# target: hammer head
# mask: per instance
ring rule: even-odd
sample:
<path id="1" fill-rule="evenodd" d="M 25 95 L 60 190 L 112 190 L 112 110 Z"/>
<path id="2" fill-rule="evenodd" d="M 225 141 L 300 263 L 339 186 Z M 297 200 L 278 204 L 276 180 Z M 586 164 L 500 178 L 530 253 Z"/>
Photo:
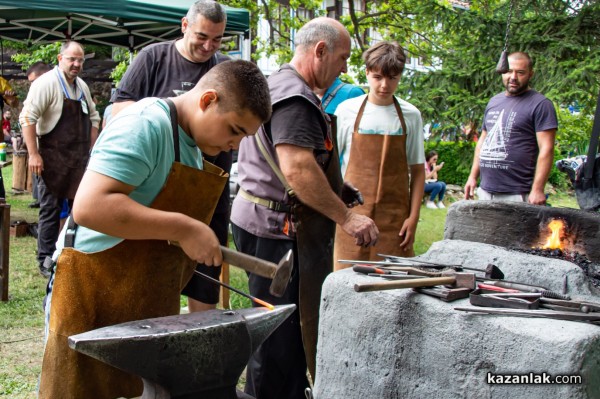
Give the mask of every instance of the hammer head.
<path id="1" fill-rule="evenodd" d="M 488 279 L 497 279 L 501 280 L 505 277 L 503 272 L 495 265 L 491 264 L 488 264 L 485 270 L 485 278 Z"/>
<path id="2" fill-rule="evenodd" d="M 468 288 L 472 290 L 475 289 L 475 285 L 476 279 L 474 273 L 462 272 L 458 272 L 452 270 L 446 271 L 442 273 L 443 276 L 454 277 L 456 281 L 452 285 L 453 288 Z"/>
<path id="3" fill-rule="evenodd" d="M 269 292 L 273 295 L 277 297 L 282 297 L 286 289 L 291 276 L 294 261 L 293 256 L 293 251 L 290 249 L 286 254 L 279 262 L 276 270 L 272 278 L 272 282 L 269 288 Z"/>

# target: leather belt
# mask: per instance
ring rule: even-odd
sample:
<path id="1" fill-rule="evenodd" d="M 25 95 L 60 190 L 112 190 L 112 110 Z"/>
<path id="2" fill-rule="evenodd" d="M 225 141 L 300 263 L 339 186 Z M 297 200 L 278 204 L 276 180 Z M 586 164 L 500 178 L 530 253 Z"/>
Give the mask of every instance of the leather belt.
<path id="1" fill-rule="evenodd" d="M 280 202 L 264 199 L 253 195 L 240 188 L 238 194 L 243 198 L 249 201 L 267 208 L 274 211 L 278 212 L 282 212 L 289 213 L 292 208 L 291 206 Z"/>

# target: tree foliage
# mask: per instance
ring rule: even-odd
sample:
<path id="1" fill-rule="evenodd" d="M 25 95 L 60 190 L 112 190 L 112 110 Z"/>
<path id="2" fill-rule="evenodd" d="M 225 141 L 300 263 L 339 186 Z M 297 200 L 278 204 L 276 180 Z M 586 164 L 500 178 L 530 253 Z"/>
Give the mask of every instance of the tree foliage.
<path id="1" fill-rule="evenodd" d="M 561 106 L 576 103 L 581 106 L 584 114 L 593 112 L 600 85 L 600 2 L 593 0 L 472 0 L 468 9 L 455 7 L 446 0 L 389 0 L 385 1 L 363 0 L 356 2 L 341 1 L 346 13 L 340 19 L 350 31 L 354 46 L 349 66 L 360 82 L 366 82 L 360 56 L 376 39 L 394 40 L 404 46 L 410 58 L 420 58 L 429 68 L 428 72 L 406 71 L 398 93 L 412 102 L 420 109 L 426 121 L 436 121 L 452 128 L 470 122 L 476 126 L 480 125 L 483 112 L 489 98 L 502 90 L 501 77 L 495 73 L 495 68 L 504 46 L 508 15 L 512 5 L 508 51 L 528 51 L 534 60 L 536 74 L 532 81 L 533 87 Z M 259 11 L 271 27 L 271 35 L 263 42 L 255 41 L 258 49 L 252 53 L 256 56 L 276 55 L 280 62 L 289 61 L 293 48 L 290 34 L 312 17 L 324 14 L 319 10 L 320 4 L 310 0 L 292 0 L 287 8 L 272 0 L 259 0 L 250 7 L 242 2 L 237 5 L 252 9 L 253 14 Z"/>

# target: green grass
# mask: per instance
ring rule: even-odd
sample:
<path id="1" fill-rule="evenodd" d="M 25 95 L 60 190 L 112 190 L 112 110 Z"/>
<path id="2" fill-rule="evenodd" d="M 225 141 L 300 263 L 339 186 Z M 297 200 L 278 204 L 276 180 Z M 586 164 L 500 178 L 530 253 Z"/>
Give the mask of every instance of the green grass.
<path id="1" fill-rule="evenodd" d="M 36 242 L 32 236 L 18 238 L 10 237 L 10 253 L 9 302 L 0 302 L 0 398 L 21 399 L 35 398 L 38 377 L 41 370 L 41 361 L 43 353 L 43 335 L 44 319 L 41 305 L 45 292 L 46 281 L 38 272 L 35 254 Z M 443 239 L 443 233 L 447 210 L 432 210 L 422 207 L 420 220 L 418 225 L 415 246 L 416 255 L 426 252 L 432 243 Z M 37 221 L 37 209 L 30 209 L 26 206 L 32 201 L 31 194 L 11 195 L 12 177 L 12 166 L 2 168 L 7 195 L 7 201 L 11 206 L 11 220 Z M 244 271 L 235 267 L 230 267 L 230 284 L 247 293 L 247 278 Z M 555 194 L 550 197 L 549 201 L 554 206 L 577 208 L 575 200 L 570 194 Z M 232 292 L 230 296 L 230 306 L 234 309 L 251 307 L 251 303 L 247 298 Z M 182 296 L 182 306 L 187 306 L 187 300 Z"/>

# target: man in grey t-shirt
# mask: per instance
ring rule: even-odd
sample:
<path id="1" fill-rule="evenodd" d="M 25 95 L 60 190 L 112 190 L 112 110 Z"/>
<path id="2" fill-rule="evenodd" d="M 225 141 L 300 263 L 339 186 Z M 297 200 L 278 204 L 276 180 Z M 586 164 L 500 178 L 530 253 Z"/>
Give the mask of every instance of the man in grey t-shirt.
<path id="1" fill-rule="evenodd" d="M 501 75 L 506 91 L 491 98 L 485 110 L 481 136 L 478 141 L 471 171 L 465 187 L 465 199 L 473 198 L 479 176 L 481 181 L 477 193 L 479 199 L 521 201 L 539 205 L 545 204 L 546 200 L 544 188 L 552 167 L 555 135 L 558 126 L 556 112 L 551 101 L 541 94 L 530 88 L 529 82 L 534 73 L 532 61 L 528 54 L 523 52 L 516 52 L 509 55 L 509 71 Z"/>

